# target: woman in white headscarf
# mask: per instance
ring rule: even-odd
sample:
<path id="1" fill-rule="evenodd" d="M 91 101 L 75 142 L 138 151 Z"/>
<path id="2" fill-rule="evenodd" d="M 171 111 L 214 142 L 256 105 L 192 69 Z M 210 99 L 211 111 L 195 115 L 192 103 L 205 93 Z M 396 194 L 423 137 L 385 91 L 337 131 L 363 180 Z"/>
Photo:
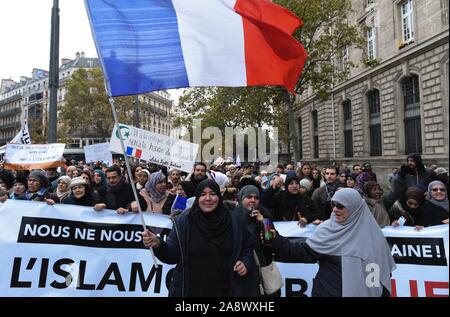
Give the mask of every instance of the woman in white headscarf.
<path id="1" fill-rule="evenodd" d="M 60 200 L 61 201 L 62 201 L 71 194 L 71 178 L 68 176 L 61 176 L 58 180 L 57 191 L 56 189 L 56 194 Z"/>
<path id="2" fill-rule="evenodd" d="M 343 188 L 336 192 L 332 198 L 333 211 L 331 217 L 318 226 L 313 235 L 304 242 L 291 241 L 277 234 L 271 246 L 278 261 L 309 263 L 319 262 L 319 270 L 313 282 L 312 297 L 372 297 L 389 296 L 391 289 L 390 275 L 395 268 L 395 263 L 386 240 L 377 223 L 371 213 L 367 205 L 356 190 L 349 188 Z"/>

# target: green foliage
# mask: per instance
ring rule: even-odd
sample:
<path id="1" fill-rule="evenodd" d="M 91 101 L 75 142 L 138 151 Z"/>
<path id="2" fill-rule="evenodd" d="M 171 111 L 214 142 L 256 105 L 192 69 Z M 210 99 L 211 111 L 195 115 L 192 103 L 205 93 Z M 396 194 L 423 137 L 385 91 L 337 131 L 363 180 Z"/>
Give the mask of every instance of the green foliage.
<path id="1" fill-rule="evenodd" d="M 214 126 L 224 131 L 225 127 L 254 127 L 273 126 L 276 117 L 273 115 L 276 111 L 282 94 L 282 90 L 269 87 L 250 87 L 238 88 L 216 87 L 204 87 L 202 88 L 195 88 L 185 89 L 184 94 L 180 97 L 178 107 L 178 117 L 176 121 L 176 125 L 190 127 L 193 119 L 201 119 L 203 127 Z"/>
<path id="2" fill-rule="evenodd" d="M 363 63 L 367 66 L 372 67 L 378 66 L 380 63 L 381 62 L 377 59 L 363 59 Z"/>
<path id="3" fill-rule="evenodd" d="M 340 67 L 339 60 L 341 56 L 341 52 L 346 48 L 362 48 L 365 44 L 365 40 L 362 34 L 360 26 L 349 24 L 349 16 L 353 13 L 350 0 L 276 0 L 277 3 L 287 8 L 303 20 L 304 25 L 294 33 L 294 37 L 300 41 L 306 49 L 308 53 L 308 58 L 301 76 L 296 86 L 296 92 L 300 94 L 309 86 L 312 86 L 315 92 L 324 98 L 328 98 L 328 92 L 332 86 L 340 82 L 346 78 L 348 74 L 348 69 Z"/>
<path id="4" fill-rule="evenodd" d="M 91 70 L 80 69 L 73 73 L 72 77 L 67 84 L 68 92 L 66 96 L 64 104 L 60 105 L 58 121 L 59 128 L 58 135 L 61 139 L 67 139 L 74 136 L 81 137 L 93 137 L 106 138 L 110 137 L 113 128 L 114 122 L 110 105 L 104 86 L 104 79 L 100 68 L 90 69 Z M 115 98 L 115 104 L 118 114 L 120 123 L 132 124 L 133 120 L 133 96 Z"/>

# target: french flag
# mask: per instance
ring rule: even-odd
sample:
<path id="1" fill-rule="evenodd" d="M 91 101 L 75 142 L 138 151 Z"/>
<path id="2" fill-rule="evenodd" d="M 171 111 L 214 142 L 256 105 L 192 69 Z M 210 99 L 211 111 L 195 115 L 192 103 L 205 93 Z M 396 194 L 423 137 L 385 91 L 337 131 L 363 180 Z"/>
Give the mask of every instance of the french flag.
<path id="1" fill-rule="evenodd" d="M 150 91 L 174 88 L 204 86 L 220 86 L 233 87 L 263 85 L 283 86 L 293 92 L 308 55 L 301 44 L 292 37 L 292 33 L 302 25 L 302 21 L 285 8 L 266 0 L 85 0 L 87 10 L 94 39 L 104 72 L 108 92 L 110 96 L 119 96 L 145 93 Z"/>
<path id="2" fill-rule="evenodd" d="M 142 150 L 140 149 L 135 148 L 131 147 L 128 146 L 126 151 L 126 155 L 133 157 L 140 158 L 141 158 L 142 152 Z"/>

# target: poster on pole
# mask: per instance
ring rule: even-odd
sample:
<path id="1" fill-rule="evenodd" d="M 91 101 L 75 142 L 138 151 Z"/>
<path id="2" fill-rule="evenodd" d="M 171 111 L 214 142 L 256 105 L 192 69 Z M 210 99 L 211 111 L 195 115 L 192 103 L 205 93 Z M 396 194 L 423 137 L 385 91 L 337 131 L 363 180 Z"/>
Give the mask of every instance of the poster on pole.
<path id="1" fill-rule="evenodd" d="M 133 157 L 170 168 L 173 168 L 187 172 L 191 172 L 197 155 L 199 145 L 185 141 L 148 131 L 124 124 L 119 124 L 125 148 L 125 155 Z M 110 142 L 110 151 L 123 155 L 117 128 L 114 126 Z"/>
<path id="2" fill-rule="evenodd" d="M 5 163 L 5 169 L 18 170 L 22 170 L 43 169 L 61 166 L 64 166 L 65 159 L 64 161 L 63 155 L 65 144 L 56 143 L 52 144 L 6 144 Z"/>
<path id="3" fill-rule="evenodd" d="M 109 143 L 101 143 L 97 144 L 89 145 L 84 146 L 84 150 L 86 162 L 87 163 L 100 161 L 101 162 L 107 162 L 111 165 L 113 161 L 112 160 L 112 154 L 110 150 L 109 149 Z"/>

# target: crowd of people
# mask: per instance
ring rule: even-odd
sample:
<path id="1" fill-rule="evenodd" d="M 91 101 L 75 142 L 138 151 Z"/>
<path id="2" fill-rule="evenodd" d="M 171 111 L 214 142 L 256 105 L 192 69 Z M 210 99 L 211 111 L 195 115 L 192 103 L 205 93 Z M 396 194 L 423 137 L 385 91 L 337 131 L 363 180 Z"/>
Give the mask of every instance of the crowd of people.
<path id="1" fill-rule="evenodd" d="M 294 164 L 282 164 L 262 170 L 255 164 L 208 166 L 201 162 L 195 163 L 191 174 L 150 163 L 133 163 L 131 179 L 127 174 L 124 164 L 105 165 L 100 162 L 88 164 L 68 159 L 64 168 L 27 171 L 7 171 L 0 166 L 0 204 L 8 199 L 40 201 L 51 205 L 58 203 L 92 207 L 96 213 L 108 208 L 120 214 L 141 211 L 168 214 L 173 219 L 174 227 L 165 241 L 148 230 L 143 233 L 144 246 L 154 248 L 156 257 L 167 263 L 176 264 L 169 295 L 174 296 L 256 296 L 260 294 L 258 269 L 254 264 L 254 255 L 262 267 L 276 259 L 286 261 L 319 262 L 319 271 L 314 282 L 312 296 L 387 296 L 390 291 L 389 276 L 395 266 L 385 239 L 380 229 L 386 226 L 413 226 L 417 231 L 425 227 L 448 223 L 448 171 L 442 167 L 426 168 L 417 153 L 407 157 L 405 164 L 392 170 L 392 174 L 380 176 L 373 173 L 371 163 L 355 164 L 350 168 L 345 164 L 322 167 L 304 161 L 297 169 Z M 264 218 L 274 221 L 296 221 L 301 228 L 309 224 L 318 226 L 313 236 L 303 243 L 294 243 L 275 232 L 273 243 L 263 242 L 260 236 L 261 225 Z M 374 289 L 365 287 L 363 264 L 377 263 L 382 267 L 381 286 Z M 182 211 L 174 207 L 178 197 L 185 197 L 188 202 Z M 390 190 L 384 194 L 380 179 L 388 177 Z M 136 201 L 132 186 L 136 188 L 139 197 Z"/>

